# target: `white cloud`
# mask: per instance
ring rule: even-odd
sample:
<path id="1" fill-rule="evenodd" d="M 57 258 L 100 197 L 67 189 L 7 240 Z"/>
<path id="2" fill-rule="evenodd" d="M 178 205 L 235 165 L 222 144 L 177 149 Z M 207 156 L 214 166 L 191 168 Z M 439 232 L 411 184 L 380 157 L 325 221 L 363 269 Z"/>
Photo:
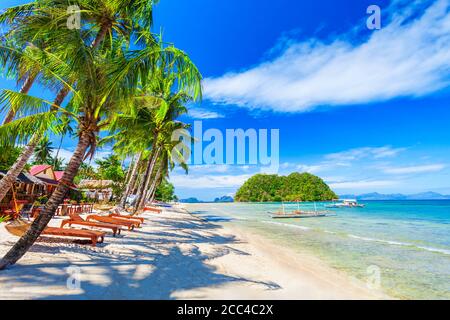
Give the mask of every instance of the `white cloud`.
<path id="1" fill-rule="evenodd" d="M 393 148 L 389 146 L 385 146 L 383 147 L 365 147 L 352 149 L 341 152 L 329 154 L 324 157 L 327 159 L 333 161 L 348 161 L 359 160 L 365 158 L 369 158 L 380 159 L 389 157 L 393 157 L 397 155 L 401 152 L 405 150 L 405 148 Z"/>
<path id="2" fill-rule="evenodd" d="M 409 166 L 405 167 L 389 168 L 385 168 L 381 169 L 386 173 L 391 174 L 415 174 L 422 173 L 437 172 L 443 170 L 446 166 L 443 164 L 434 164 L 432 165 L 427 165 Z"/>
<path id="3" fill-rule="evenodd" d="M 279 57 L 242 72 L 226 74 L 218 78 L 209 78 L 205 80 L 205 97 L 215 102 L 234 104 L 251 108 L 258 108 L 283 112 L 303 112 L 322 105 L 334 106 L 382 101 L 398 97 L 416 97 L 426 95 L 446 87 L 450 84 L 450 13 L 448 0 L 436 0 L 424 10 L 424 1 L 410 2 L 408 7 L 400 7 L 398 1 L 395 2 L 397 14 L 380 31 L 374 31 L 363 43 L 358 43 L 347 34 L 342 35 L 329 43 L 315 39 L 298 42 L 291 41 L 286 49 Z M 366 27 L 362 20 L 360 25 Z M 426 1 L 429 5 L 431 0 Z"/>
<path id="4" fill-rule="evenodd" d="M 199 176 L 195 177 L 190 175 L 172 175 L 170 181 L 178 188 L 201 189 L 226 188 L 231 187 L 235 188 L 239 187 L 248 179 L 253 175 L 215 175 Z"/>
<path id="5" fill-rule="evenodd" d="M 397 181 L 387 180 L 363 180 L 359 181 L 353 181 L 339 182 L 335 182 L 328 185 L 333 189 L 369 189 L 379 187 L 387 187 L 396 185 L 400 182 Z"/>
<path id="6" fill-rule="evenodd" d="M 63 163 L 67 164 L 72 156 L 74 152 L 66 149 L 60 149 L 58 156 L 58 158 L 62 158 L 63 159 Z M 52 157 L 55 157 L 56 155 L 57 150 L 55 148 L 52 153 Z"/>
<path id="7" fill-rule="evenodd" d="M 322 164 L 313 165 L 309 165 L 301 164 L 296 167 L 297 170 L 301 172 L 316 173 L 326 170 L 330 168 L 330 165 L 326 163 L 322 163 Z"/>
<path id="8" fill-rule="evenodd" d="M 221 118 L 225 117 L 223 115 L 216 112 L 203 109 L 197 109 L 190 109 L 188 114 L 191 118 L 196 119 L 214 119 Z"/>

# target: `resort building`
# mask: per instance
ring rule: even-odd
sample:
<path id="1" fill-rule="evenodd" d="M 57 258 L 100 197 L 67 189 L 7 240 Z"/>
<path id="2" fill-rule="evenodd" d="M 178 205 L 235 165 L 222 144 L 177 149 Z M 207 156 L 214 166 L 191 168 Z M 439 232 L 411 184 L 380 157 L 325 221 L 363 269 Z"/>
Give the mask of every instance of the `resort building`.
<path id="1" fill-rule="evenodd" d="M 109 201 L 114 193 L 112 188 L 115 183 L 111 180 L 81 180 L 78 186 L 79 190 L 85 194 L 87 198 L 92 199 L 96 201 Z"/>

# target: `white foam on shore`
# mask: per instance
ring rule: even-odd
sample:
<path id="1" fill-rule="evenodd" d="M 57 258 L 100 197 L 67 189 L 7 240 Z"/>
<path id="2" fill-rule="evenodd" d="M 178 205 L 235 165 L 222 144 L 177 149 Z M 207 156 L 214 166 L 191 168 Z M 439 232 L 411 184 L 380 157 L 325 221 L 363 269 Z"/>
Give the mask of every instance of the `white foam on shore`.
<path id="1" fill-rule="evenodd" d="M 312 229 L 311 228 L 303 226 L 291 224 L 283 223 L 274 222 L 270 221 L 261 221 L 264 223 L 268 224 L 272 224 L 282 226 L 294 228 L 300 229 L 304 231 L 308 231 Z"/>
<path id="2" fill-rule="evenodd" d="M 371 238 L 358 236 L 350 234 L 349 233 L 348 237 L 360 240 L 371 242 L 375 242 L 384 243 L 392 245 L 411 247 L 413 247 L 424 250 L 432 252 L 442 253 L 443 254 L 450 255 L 450 250 L 443 249 L 430 247 L 418 246 L 414 244 L 410 243 L 402 242 L 387 240 Z"/>
<path id="3" fill-rule="evenodd" d="M 412 247 L 423 250 L 431 252 L 439 253 L 447 255 L 450 255 L 450 250 L 439 248 L 430 247 L 422 246 L 418 246 L 412 243 L 403 242 L 388 240 L 373 238 L 359 236 L 351 234 L 346 235 L 350 238 L 370 242 L 376 242 L 381 243 L 398 246 L 408 247 Z M 304 231 L 309 231 L 313 229 L 303 226 L 293 224 L 283 223 L 268 221 L 261 221 L 264 223 L 293 228 L 300 229 Z M 324 230 L 325 233 L 336 234 L 335 232 Z"/>

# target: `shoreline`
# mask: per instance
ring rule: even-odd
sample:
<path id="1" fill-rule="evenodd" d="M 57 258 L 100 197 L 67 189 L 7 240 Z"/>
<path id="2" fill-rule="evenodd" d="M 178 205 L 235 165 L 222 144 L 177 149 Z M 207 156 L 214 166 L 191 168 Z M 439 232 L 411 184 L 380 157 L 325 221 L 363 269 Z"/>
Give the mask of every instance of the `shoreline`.
<path id="1" fill-rule="evenodd" d="M 364 283 L 328 266 L 317 258 L 291 250 L 237 226 L 204 220 L 183 210 L 171 211 L 165 209 L 162 215 L 146 213 L 146 224 L 135 232 L 124 232 L 123 236 L 115 238 L 108 236 L 104 245 L 94 248 L 72 244 L 46 243 L 37 243 L 17 265 L 10 269 L 0 273 L 0 299 L 214 299 L 263 299 L 390 299 L 384 293 L 367 289 Z M 0 225 L 0 254 L 4 254 L 15 238 L 6 233 L 4 227 Z M 60 218 L 52 219 L 52 225 L 60 224 Z"/>

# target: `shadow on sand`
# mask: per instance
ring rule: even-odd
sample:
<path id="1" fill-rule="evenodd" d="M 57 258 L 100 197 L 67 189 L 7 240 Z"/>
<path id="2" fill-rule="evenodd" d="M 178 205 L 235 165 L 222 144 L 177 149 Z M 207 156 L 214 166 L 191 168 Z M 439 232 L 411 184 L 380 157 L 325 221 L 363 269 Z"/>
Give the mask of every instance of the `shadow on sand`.
<path id="1" fill-rule="evenodd" d="M 67 268 L 71 266 L 79 267 L 81 272 L 81 289 L 71 291 L 67 289 L 60 293 L 48 293 L 52 291 L 48 289 L 37 295 L 41 299 L 174 299 L 180 291 L 206 287 L 215 287 L 234 282 L 246 282 L 264 286 L 265 290 L 274 290 L 280 288 L 277 284 L 221 274 L 213 267 L 207 264 L 207 260 L 222 257 L 231 253 L 241 255 L 248 255 L 247 253 L 228 246 L 237 242 L 234 236 L 225 237 L 209 232 L 221 227 L 212 223 L 190 220 L 173 219 L 150 222 L 165 226 L 165 232 L 136 231 L 151 238 L 147 241 L 142 239 L 124 237 L 119 241 L 125 245 L 142 246 L 144 251 L 139 256 L 113 254 L 103 245 L 96 249 L 86 248 L 80 251 L 84 256 L 83 261 L 58 262 L 28 265 L 19 265 L 0 273 L 0 286 L 5 293 L 2 298 L 9 298 L 4 289 L 8 289 L 8 279 L 14 279 L 15 286 L 14 291 L 18 294 L 24 293 L 29 288 L 46 288 L 53 286 L 64 288 L 69 278 Z M 57 255 L 60 251 L 79 253 L 81 248 L 68 246 L 52 247 L 37 244 L 32 248 L 32 252 L 43 252 Z M 206 255 L 201 252 L 196 245 L 205 244 L 219 245 L 214 252 Z M 104 281 L 90 281 L 88 276 L 94 274 L 101 274 Z M 177 245 L 188 245 L 191 250 L 183 250 Z M 202 295 L 190 298 L 203 298 Z M 170 245 L 162 248 L 161 244 Z M 201 235 L 198 231 L 203 231 Z"/>

